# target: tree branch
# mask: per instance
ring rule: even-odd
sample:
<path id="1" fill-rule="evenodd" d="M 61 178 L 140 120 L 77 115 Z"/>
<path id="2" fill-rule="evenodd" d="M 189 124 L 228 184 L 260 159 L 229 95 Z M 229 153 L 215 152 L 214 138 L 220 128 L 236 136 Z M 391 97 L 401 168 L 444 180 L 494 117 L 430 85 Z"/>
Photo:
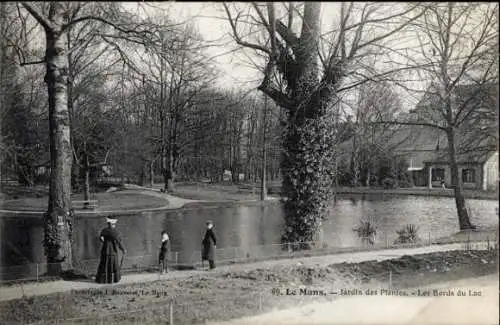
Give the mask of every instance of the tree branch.
<path id="1" fill-rule="evenodd" d="M 20 62 L 20 66 L 34 65 L 39 64 L 46 63 L 46 60 L 44 59 L 42 60 L 37 61 L 25 62 Z"/>
<path id="2" fill-rule="evenodd" d="M 74 161 L 76 162 L 79 167 L 83 167 L 80 161 L 80 158 L 79 160 L 75 150 L 73 143 L 72 145 L 72 152 L 74 157 Z"/>
<path id="3" fill-rule="evenodd" d="M 222 2 L 223 5 L 225 10 L 228 17 L 229 22 L 233 32 L 233 36 L 236 42 L 240 45 L 244 47 L 251 48 L 253 49 L 262 51 L 266 53 L 271 54 L 271 51 L 267 48 L 260 45 L 247 42 L 242 40 L 238 35 L 236 25 L 237 17 L 236 17 L 234 22 L 228 7 L 227 7 L 226 3 Z"/>
<path id="4" fill-rule="evenodd" d="M 286 43 L 292 47 L 296 46 L 299 40 L 299 39 L 291 29 L 289 28 L 283 23 L 278 19 L 276 21 L 276 30 L 279 34 L 285 41 Z"/>
<path id="5" fill-rule="evenodd" d="M 291 109 L 295 108 L 295 105 L 293 101 L 280 91 L 271 86 L 267 84 L 267 85 L 263 83 L 257 89 L 263 92 L 271 98 L 277 105 L 287 109 Z"/>
<path id="6" fill-rule="evenodd" d="M 40 23 L 45 30 L 45 31 L 50 32 L 48 31 L 53 31 L 54 29 L 53 25 L 47 17 L 45 17 L 31 6 L 31 5 L 26 2 L 21 2 L 22 6 L 36 19 L 38 23 Z"/>
<path id="7" fill-rule="evenodd" d="M 70 21 L 66 24 L 62 25 L 61 29 L 61 33 L 65 31 L 69 28 L 81 22 L 92 20 L 97 21 L 110 26 L 119 31 L 125 33 L 138 33 L 137 28 L 129 29 L 124 28 L 108 20 L 101 17 L 89 15 L 88 16 L 84 16 L 79 18 L 74 19 Z M 149 32 L 151 31 L 144 30 L 144 32 Z"/>
<path id="8" fill-rule="evenodd" d="M 420 13 L 406 22 L 402 23 L 401 25 L 394 29 L 378 37 L 376 37 L 358 46 L 353 52 L 353 54 L 360 49 L 369 45 L 375 43 L 388 37 L 398 32 L 418 19 L 423 15 L 425 14 L 426 10 L 426 8 Z"/>
<path id="9" fill-rule="evenodd" d="M 105 156 L 104 161 L 96 163 L 90 164 L 89 167 L 92 168 L 99 167 L 107 165 L 107 161 L 110 151 L 111 153 L 112 148 L 108 149 Z"/>
<path id="10" fill-rule="evenodd" d="M 474 105 L 474 107 L 469 107 L 469 109 L 466 113 L 462 118 L 459 118 L 472 100 L 477 99 L 477 95 L 482 91 L 484 91 L 484 89 L 482 89 L 483 84 L 477 86 L 477 89 L 475 89 L 473 94 L 469 95 L 467 99 L 456 109 L 456 114 L 453 123 L 453 125 L 458 126 L 464 122 L 469 116 L 480 109 L 482 107 L 479 105 Z"/>
<path id="11" fill-rule="evenodd" d="M 270 27 L 270 24 L 271 22 L 268 23 L 265 18 L 263 13 L 255 2 L 251 2 L 251 3 L 258 15 L 261 20 L 261 22 L 266 28 L 270 34 L 271 35 L 272 35 L 272 31 Z"/>

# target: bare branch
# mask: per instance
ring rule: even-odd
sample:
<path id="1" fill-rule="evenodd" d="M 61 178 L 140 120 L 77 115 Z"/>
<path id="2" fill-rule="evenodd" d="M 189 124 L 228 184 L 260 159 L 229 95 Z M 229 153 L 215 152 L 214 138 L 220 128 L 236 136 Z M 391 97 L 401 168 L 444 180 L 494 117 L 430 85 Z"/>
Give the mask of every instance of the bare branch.
<path id="1" fill-rule="evenodd" d="M 368 46 L 386 38 L 400 31 L 424 15 L 426 11 L 425 7 L 424 10 L 420 13 L 402 24 L 396 28 L 380 36 L 374 38 L 358 46 L 356 50 L 352 53 L 356 53 L 356 51 L 364 47 Z M 409 9 L 411 10 L 405 11 L 408 12 L 414 9 Z"/>
<path id="2" fill-rule="evenodd" d="M 263 83 L 256 89 L 260 90 L 270 97 L 276 104 L 284 108 L 291 109 L 295 107 L 294 102 L 290 99 L 284 94 L 281 91 L 277 90 L 268 84 Z"/>
<path id="3" fill-rule="evenodd" d="M 37 61 L 25 62 L 21 62 L 20 65 L 21 66 L 33 65 L 46 63 L 46 60 L 44 59 L 42 60 Z"/>
<path id="4" fill-rule="evenodd" d="M 478 60 L 480 56 L 476 53 L 483 44 L 484 46 L 484 41 L 487 36 L 487 31 L 491 21 L 492 21 L 494 17 L 492 12 L 492 15 L 487 18 L 485 24 L 484 28 L 481 33 L 481 34 L 474 47 L 469 54 L 467 58 L 463 64 L 462 65 L 460 71 L 454 80 L 452 81 L 451 86 L 452 88 L 460 80 L 467 69 L 469 68 L 474 57 Z"/>
<path id="5" fill-rule="evenodd" d="M 284 24 L 279 20 L 276 20 L 276 30 L 285 41 L 287 44 L 293 47 L 297 45 L 299 39 L 291 29 Z"/>
<path id="6" fill-rule="evenodd" d="M 22 6 L 29 12 L 46 31 L 53 31 L 54 27 L 50 20 L 42 14 L 40 13 L 29 4 L 26 2 L 21 2 Z"/>
<path id="7" fill-rule="evenodd" d="M 260 45 L 247 42 L 242 40 L 238 34 L 236 26 L 237 18 L 237 16 L 233 22 L 233 20 L 232 16 L 226 3 L 222 2 L 223 5 L 225 10 L 228 17 L 229 22 L 233 32 L 233 36 L 236 42 L 240 45 L 245 47 L 254 49 L 262 51 L 266 53 L 271 54 L 271 51 L 267 48 Z"/>
<path id="8" fill-rule="evenodd" d="M 276 40 L 276 21 L 274 3 L 270 2 L 267 3 L 268 12 L 268 16 L 270 28 L 271 49 L 273 54 L 277 53 L 276 52 L 276 44 L 275 46 Z"/>
<path id="9" fill-rule="evenodd" d="M 270 25 L 271 21 L 267 22 L 265 18 L 263 13 L 255 2 L 251 2 L 251 3 L 258 15 L 261 20 L 260 23 L 264 25 L 270 34 L 271 35 L 273 35 L 272 32 Z M 271 14 L 270 12 L 269 14 Z"/>
<path id="10" fill-rule="evenodd" d="M 288 26 L 288 30 L 291 31 L 292 31 L 293 25 L 293 2 L 289 2 L 288 13 L 288 22 L 287 20 Z"/>

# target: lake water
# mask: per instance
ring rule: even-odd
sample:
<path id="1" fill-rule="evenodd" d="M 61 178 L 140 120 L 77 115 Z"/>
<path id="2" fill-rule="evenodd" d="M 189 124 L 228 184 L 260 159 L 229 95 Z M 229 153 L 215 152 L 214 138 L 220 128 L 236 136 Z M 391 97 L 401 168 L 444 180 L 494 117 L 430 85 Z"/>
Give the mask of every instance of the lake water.
<path id="1" fill-rule="evenodd" d="M 171 237 L 172 249 L 179 263 L 194 263 L 199 261 L 201 241 L 207 220 L 213 220 L 218 241 L 217 247 L 224 254 L 232 254 L 240 256 L 257 255 L 262 246 L 279 243 L 283 216 L 281 206 L 277 201 L 263 204 L 257 202 L 246 204 L 220 204 L 209 206 L 198 204 L 175 210 L 147 212 L 136 215 L 119 216 L 117 228 L 122 234 L 128 253 L 126 266 L 154 264 L 157 256 L 161 230 L 166 229 Z M 364 245 L 353 229 L 362 220 L 370 220 L 377 228 L 376 242 L 393 241 L 397 236 L 396 231 L 408 224 L 418 225 L 418 234 L 424 239 L 440 237 L 456 233 L 459 229 L 453 198 L 412 196 L 365 195 L 338 200 L 330 209 L 329 218 L 323 222 L 323 240 L 330 247 L 356 247 Z M 25 263 L 36 263 L 44 261 L 42 241 L 43 237 L 43 228 L 41 216 L 4 216 L 0 218 L 1 251 L 0 260 L 4 275 L 7 267 Z M 97 261 L 101 245 L 98 236 L 105 224 L 104 217 L 84 217 L 76 219 L 75 234 L 75 260 L 93 260 L 92 269 Z M 473 223 L 482 228 L 496 228 L 498 224 L 498 201 L 488 200 L 468 200 Z M 19 268 L 12 268 L 13 273 L 22 273 Z"/>

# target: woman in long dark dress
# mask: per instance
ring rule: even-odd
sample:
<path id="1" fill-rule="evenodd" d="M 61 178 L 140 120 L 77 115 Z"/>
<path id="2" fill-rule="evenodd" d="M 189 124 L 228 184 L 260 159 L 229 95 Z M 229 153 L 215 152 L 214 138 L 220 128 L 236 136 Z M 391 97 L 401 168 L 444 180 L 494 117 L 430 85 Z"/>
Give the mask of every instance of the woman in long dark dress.
<path id="1" fill-rule="evenodd" d="M 118 258 L 119 256 L 118 250 L 120 250 L 123 258 L 126 252 L 121 240 L 120 233 L 115 229 L 116 225 L 117 219 L 107 218 L 107 228 L 101 230 L 100 239 L 103 243 L 101 251 L 100 262 L 96 277 L 96 283 L 116 283 L 120 281 L 121 277 L 121 263 Z"/>
<path id="2" fill-rule="evenodd" d="M 202 267 L 203 265 L 203 261 L 208 260 L 210 269 L 214 269 L 215 267 L 215 255 L 216 241 L 216 237 L 214 232 L 212 228 L 213 228 L 213 223 L 209 220 L 207 223 L 207 230 L 206 230 L 204 238 L 202 242 Z"/>

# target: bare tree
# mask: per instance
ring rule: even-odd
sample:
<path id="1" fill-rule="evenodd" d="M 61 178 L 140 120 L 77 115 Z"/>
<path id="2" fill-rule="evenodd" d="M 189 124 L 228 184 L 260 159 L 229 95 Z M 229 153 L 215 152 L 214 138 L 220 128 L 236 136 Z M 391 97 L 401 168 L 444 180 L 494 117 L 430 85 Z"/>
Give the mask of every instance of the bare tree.
<path id="1" fill-rule="evenodd" d="M 352 139 L 351 167 L 352 181 L 353 186 L 357 186 L 364 176 L 365 186 L 370 186 L 372 179 L 376 177 L 375 164 L 390 152 L 389 140 L 399 126 L 384 126 L 372 123 L 383 118 L 388 120 L 395 116 L 401 108 L 401 102 L 393 87 L 388 83 L 383 81 L 381 82 L 368 82 L 362 85 L 357 89 L 354 103 L 350 105 L 353 111 L 353 116 L 352 124 L 354 133 Z"/>
<path id="2" fill-rule="evenodd" d="M 262 82 L 259 88 L 279 105 L 287 110 L 287 129 L 284 141 L 285 154 L 282 160 L 282 189 L 285 200 L 285 229 L 282 240 L 286 242 L 302 242 L 301 247 L 308 247 L 305 243 L 313 240 L 322 220 L 326 215 L 327 205 L 332 197 L 332 186 L 335 176 L 331 167 L 335 151 L 330 144 L 335 142 L 336 130 L 332 128 L 335 119 L 331 106 L 337 102 L 339 93 L 369 80 L 387 76 L 389 72 L 375 73 L 372 67 L 363 66 L 369 56 L 375 56 L 383 51 L 378 47 L 423 14 L 416 5 L 401 10 L 392 8 L 389 14 L 384 12 L 388 5 L 371 3 L 363 4 L 358 8 L 356 3 L 340 3 L 340 15 L 335 27 L 325 35 L 321 30 L 321 2 L 292 3 L 281 5 L 269 2 L 265 5 L 251 2 L 249 11 L 223 3 L 236 44 L 263 54 L 267 61 Z M 249 27 L 244 36 L 241 29 L 242 25 Z M 321 50 L 325 48 L 330 49 L 326 55 Z M 330 46 L 323 46 L 326 38 Z M 383 31 L 380 27 L 381 23 L 386 27 Z M 254 35 L 266 35 L 259 38 Z M 347 80 L 353 81 L 346 85 Z M 364 78 L 354 78 L 360 75 Z"/>
<path id="3" fill-rule="evenodd" d="M 106 75 L 96 76 L 93 72 L 94 76 L 92 83 L 87 83 L 83 89 L 77 89 L 78 107 L 73 113 L 71 126 L 73 135 L 72 140 L 74 159 L 74 163 L 79 173 L 78 178 L 83 179 L 84 208 L 89 208 L 90 192 L 90 179 L 91 173 L 98 174 L 107 163 L 110 152 L 113 146 L 112 139 L 117 127 L 114 116 L 115 114 L 108 111 L 109 104 L 108 97 L 110 93 L 109 87 L 106 87 Z"/>
<path id="4" fill-rule="evenodd" d="M 181 161 L 182 152 L 187 140 L 182 137 L 190 126 L 186 124 L 190 109 L 198 100 L 198 94 L 209 87 L 215 75 L 211 66 L 203 52 L 203 46 L 201 37 L 191 24 L 187 24 L 181 28 L 172 31 L 166 30 L 159 30 L 157 35 L 158 43 L 156 47 L 149 48 L 147 53 L 144 57 L 148 66 L 148 82 L 154 90 L 158 90 L 152 96 L 158 123 L 157 128 L 159 132 L 151 139 L 157 143 L 160 155 L 165 190 L 172 192 L 174 188 L 175 175 Z"/>
<path id="5" fill-rule="evenodd" d="M 21 2 L 22 7 L 33 17 L 42 28 L 46 39 L 45 46 L 45 55 L 43 59 L 25 64 L 44 63 L 46 68 L 45 81 L 47 85 L 49 109 L 50 169 L 51 175 L 50 180 L 48 210 L 44 219 L 45 225 L 45 245 L 48 262 L 51 266 L 50 273 L 55 273 L 72 268 L 71 232 L 72 234 L 71 180 L 72 152 L 70 122 L 70 113 L 68 109 L 68 81 L 69 65 L 68 56 L 67 35 L 72 27 L 90 21 L 98 21 L 111 27 L 115 33 L 107 37 L 126 38 L 132 42 L 151 34 L 151 27 L 141 23 L 137 24 L 128 17 L 124 17 L 124 13 L 119 11 L 117 6 L 107 3 L 102 7 L 86 10 L 90 4 L 79 2 L 70 3 L 58 2 L 35 3 Z"/>
<path id="6" fill-rule="evenodd" d="M 495 149 L 498 139 L 493 130 L 497 129 L 498 109 L 498 4 L 488 3 L 435 3 L 429 6 L 427 11 L 415 24 L 415 38 L 419 40 L 420 48 L 412 53 L 411 61 L 422 61 L 425 67 L 419 71 L 423 80 L 429 80 L 430 84 L 423 94 L 423 98 L 417 107 L 417 112 L 410 120 L 384 121 L 388 124 L 416 125 L 442 131 L 446 135 L 447 143 L 446 148 L 460 229 L 464 230 L 474 228 L 467 209 L 458 165 L 459 157 L 468 151 L 478 151 L 489 142 L 488 150 Z M 408 91 L 413 92 L 418 91 L 406 86 Z M 491 140 L 496 138 L 496 142 L 492 145 Z"/>

